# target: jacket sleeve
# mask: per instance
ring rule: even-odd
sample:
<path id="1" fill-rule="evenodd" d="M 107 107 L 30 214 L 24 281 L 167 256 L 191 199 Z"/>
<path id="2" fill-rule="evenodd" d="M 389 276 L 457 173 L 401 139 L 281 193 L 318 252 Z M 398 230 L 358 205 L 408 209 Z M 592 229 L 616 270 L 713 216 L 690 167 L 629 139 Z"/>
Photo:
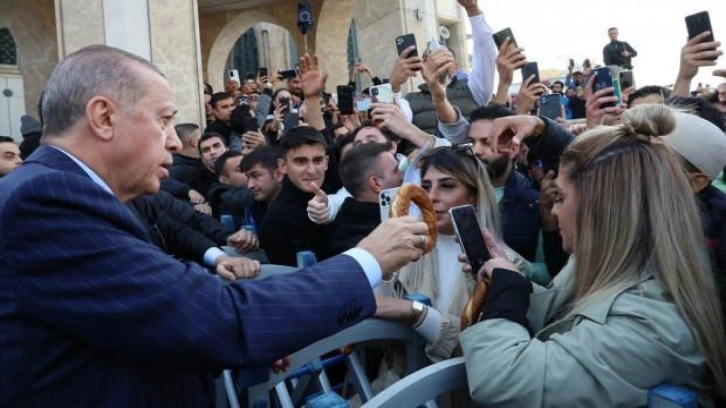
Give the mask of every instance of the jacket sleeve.
<path id="1" fill-rule="evenodd" d="M 572 133 L 565 129 L 555 122 L 545 117 L 539 117 L 545 124 L 545 128 L 541 136 L 525 142 L 531 150 L 533 156 L 541 160 L 544 165 L 545 171 L 552 169 L 556 171 L 559 165 L 560 157 L 569 144 L 573 141 L 575 137 Z"/>
<path id="2" fill-rule="evenodd" d="M 203 234 L 217 245 L 226 245 L 226 240 L 231 234 L 222 223 L 208 215 L 195 211 L 193 207 L 184 202 L 167 196 L 160 196 L 160 205 L 162 205 L 165 211 L 180 222 L 187 225 Z"/>
<path id="3" fill-rule="evenodd" d="M 161 181 L 161 189 L 166 192 L 167 192 L 176 198 L 182 200 L 189 200 L 189 191 L 192 189 L 189 186 L 173 178 L 168 178 Z"/>
<path id="4" fill-rule="evenodd" d="M 475 402 L 488 406 L 646 406 L 648 389 L 665 381 L 681 384 L 702 376 L 703 360 L 688 337 L 689 329 L 679 317 L 674 305 L 666 303 L 665 310 L 662 301 L 652 302 L 632 294 L 628 299 L 629 307 L 614 308 L 603 323 L 584 318 L 567 331 L 551 335 L 547 340 L 533 339 L 523 326 L 505 319 L 486 320 L 465 330 L 461 338 L 471 396 Z M 664 343 L 661 339 L 685 343 L 678 346 Z"/>
<path id="5" fill-rule="evenodd" d="M 272 105 L 272 91 L 265 89 L 259 98 L 255 111 L 255 116 L 257 120 L 258 126 L 260 129 L 263 126 L 269 113 L 270 106 Z"/>
<path id="6" fill-rule="evenodd" d="M 215 370 L 225 367 L 248 367 L 265 365 L 308 344 L 352 325 L 375 312 L 375 300 L 366 275 L 353 257 L 341 255 L 295 273 L 262 281 L 241 280 L 227 284 L 193 264 L 179 263 L 143 239 L 143 229 L 123 204 L 85 177 L 69 177 L 55 173 L 38 177 L 14 190 L 4 206 L 0 221 L 5 228 L 3 274 L 12 275 L 12 282 L 4 283 L 3 295 L 12 293 L 19 314 L 55 331 L 59 342 L 74 340 L 108 355 L 165 369 Z M 26 228 L 30 220 L 35 220 L 33 228 Z"/>
<path id="7" fill-rule="evenodd" d="M 481 106 L 486 105 L 491 98 L 493 93 L 495 65 L 497 50 L 492 36 L 493 32 L 486 22 L 483 14 L 481 14 L 470 18 L 472 28 L 473 46 L 472 60 L 473 66 L 468 81 L 468 86 L 477 105 Z"/>
<path id="8" fill-rule="evenodd" d="M 628 51 L 630 54 L 630 58 L 635 57 L 637 56 L 637 52 L 629 43 L 625 42 L 625 47 Z"/>
<path id="9" fill-rule="evenodd" d="M 164 240 L 169 254 L 182 259 L 196 262 L 204 266 L 204 254 L 209 249 L 218 245 L 202 234 L 175 219 L 166 213 L 159 215 L 156 225 Z"/>

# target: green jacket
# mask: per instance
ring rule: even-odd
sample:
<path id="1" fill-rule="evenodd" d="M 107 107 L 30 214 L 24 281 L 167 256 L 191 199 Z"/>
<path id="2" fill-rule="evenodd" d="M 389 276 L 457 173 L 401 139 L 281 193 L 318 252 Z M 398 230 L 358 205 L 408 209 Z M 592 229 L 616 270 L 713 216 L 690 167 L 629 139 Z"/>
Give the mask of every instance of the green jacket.
<path id="1" fill-rule="evenodd" d="M 532 329 L 537 333 L 533 339 L 527 330 L 519 324 L 503 319 L 491 319 L 472 326 L 461 334 L 460 341 L 465 358 L 469 388 L 474 401 L 490 406 L 537 407 L 628 407 L 647 406 L 647 390 L 663 382 L 685 386 L 700 393 L 702 405 L 713 405 L 705 390 L 706 363 L 685 321 L 658 282 L 651 278 L 621 292 L 604 297 L 579 314 L 545 327 L 545 323 L 572 295 L 573 271 L 569 263 L 547 289 L 539 288 L 531 295 L 528 316 Z"/>

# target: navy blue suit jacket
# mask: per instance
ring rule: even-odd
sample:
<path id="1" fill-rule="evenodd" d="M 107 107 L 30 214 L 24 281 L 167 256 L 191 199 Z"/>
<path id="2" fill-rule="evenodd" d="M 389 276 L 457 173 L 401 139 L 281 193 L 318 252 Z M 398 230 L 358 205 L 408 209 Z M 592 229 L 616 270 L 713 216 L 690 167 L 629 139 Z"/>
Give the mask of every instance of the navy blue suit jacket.
<path id="1" fill-rule="evenodd" d="M 93 182 L 73 161 L 56 149 L 42 146 L 19 168 L 0 181 L 0 406 L 209 406 L 213 399 L 210 376 L 224 367 L 245 367 L 265 365 L 306 345 L 360 321 L 375 311 L 375 300 L 367 278 L 354 258 L 343 255 L 290 275 L 270 279 L 263 282 L 241 281 L 227 284 L 195 264 L 176 261 L 151 244 L 141 224 L 120 201 Z"/>

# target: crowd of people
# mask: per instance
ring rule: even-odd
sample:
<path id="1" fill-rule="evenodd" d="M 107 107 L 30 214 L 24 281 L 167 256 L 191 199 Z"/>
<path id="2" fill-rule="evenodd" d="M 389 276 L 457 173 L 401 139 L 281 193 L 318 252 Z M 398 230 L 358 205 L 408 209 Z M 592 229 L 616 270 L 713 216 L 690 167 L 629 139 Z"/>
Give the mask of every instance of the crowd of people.
<path id="1" fill-rule="evenodd" d="M 688 387 L 705 407 L 726 404 L 726 143 L 726 69 L 713 72 L 724 79 L 715 91 L 691 84 L 699 70 L 717 66 L 721 45 L 702 34 L 685 42 L 672 88 L 650 83 L 641 77 L 618 95 L 613 87 L 594 90 L 592 68 L 577 69 L 571 62 L 566 80 L 547 83 L 525 78 L 515 99 L 509 93 L 516 72 L 528 62 L 523 50 L 507 39 L 497 50 L 483 12 L 475 0 L 458 0 L 472 23 L 473 70 L 461 72 L 454 52 L 445 46 L 403 50 L 384 80 L 361 61 L 350 69 L 351 89 L 359 75 L 369 75 L 374 85 L 391 88 L 392 101 L 379 101 L 367 87 L 354 100 L 362 108 L 344 112 L 318 56 L 303 55 L 293 79 L 275 73 L 227 83 L 223 92 L 205 86 L 206 124 L 175 123 L 174 92 L 157 67 L 142 58 L 108 46 L 89 46 L 60 61 L 44 90 L 39 121 L 23 117 L 24 144 L 0 136 L 0 350 L 0 405 L 46 405 L 65 400 L 80 405 L 209 405 L 214 397 L 211 382 L 221 369 L 265 366 L 284 370 L 290 353 L 371 316 L 410 324 L 425 340 L 425 354 L 433 362 L 464 355 L 471 400 L 486 405 L 535 406 L 646 406 L 649 389 L 663 383 Z M 381 196 L 405 183 L 420 184 L 434 208 L 437 236 L 432 252 L 422 252 L 431 239 L 426 224 L 413 217 L 391 218 L 381 210 Z M 477 272 L 462 255 L 449 210 L 465 204 L 474 205 L 491 259 Z M 614 74 L 629 69 L 637 52 L 612 29 L 602 55 Z M 490 281 L 485 306 L 478 322 L 465 329 L 458 320 L 479 281 Z M 537 115 L 540 95 L 559 93 L 563 115 L 555 119 Z M 395 348 L 384 348 L 379 373 L 404 374 Z M 256 281 L 263 264 L 300 266 L 297 273 Z M 418 91 L 402 94 L 402 85 L 414 77 L 424 79 Z M 301 265 L 300 253 L 310 250 L 318 264 Z M 414 293 L 427 297 L 431 305 L 407 298 Z"/>

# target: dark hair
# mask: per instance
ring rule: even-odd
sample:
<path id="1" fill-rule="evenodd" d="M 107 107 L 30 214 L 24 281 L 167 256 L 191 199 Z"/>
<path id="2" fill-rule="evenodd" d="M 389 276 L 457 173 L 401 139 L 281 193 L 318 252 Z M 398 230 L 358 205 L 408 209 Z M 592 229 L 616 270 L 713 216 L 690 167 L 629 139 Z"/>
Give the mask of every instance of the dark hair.
<path id="1" fill-rule="evenodd" d="M 15 141 L 12 137 L 4 136 L 0 136 L 0 143 L 15 143 Z"/>
<path id="2" fill-rule="evenodd" d="M 200 138 L 198 144 L 198 148 L 200 155 L 202 152 L 202 146 L 203 142 L 204 142 L 215 137 L 220 139 L 223 145 L 227 146 L 226 143 L 225 139 L 221 134 L 214 132 L 205 132 Z"/>
<path id="3" fill-rule="evenodd" d="M 229 94 L 225 92 L 218 92 L 213 94 L 209 104 L 213 107 L 212 108 L 216 109 L 217 105 L 218 102 L 223 100 L 230 99 L 233 97 Z"/>
<path id="4" fill-rule="evenodd" d="M 685 109 L 708 121 L 718 127 L 722 131 L 726 131 L 720 111 L 711 102 L 699 97 L 686 97 L 675 95 L 673 95 L 665 101 L 665 104 L 674 108 L 681 109 Z"/>
<path id="5" fill-rule="evenodd" d="M 470 115 L 469 122 L 472 123 L 478 120 L 492 120 L 503 117 L 515 115 L 511 111 L 504 106 L 499 104 L 493 104 L 486 106 L 481 106 L 472 111 Z"/>
<path id="6" fill-rule="evenodd" d="M 289 151 L 304 145 L 312 145 L 319 144 L 326 148 L 327 146 L 325 140 L 318 130 L 310 126 L 297 126 L 285 132 L 285 133 L 280 142 L 280 146 L 282 157 L 285 157 Z"/>
<path id="7" fill-rule="evenodd" d="M 211 85 L 205 82 L 204 85 L 204 94 L 213 95 L 213 89 Z"/>
<path id="8" fill-rule="evenodd" d="M 629 95 L 627 103 L 628 108 L 630 108 L 634 100 L 640 98 L 646 97 L 650 95 L 661 95 L 664 101 L 670 97 L 671 93 L 669 90 L 661 86 L 650 85 L 648 86 L 644 86 L 640 88 L 636 89 L 636 91 Z"/>
<path id="9" fill-rule="evenodd" d="M 281 157 L 281 153 L 279 149 L 273 146 L 263 145 L 253 150 L 244 157 L 240 164 L 241 170 L 245 172 L 251 170 L 255 165 L 259 165 L 267 169 L 271 172 L 275 171 L 278 165 L 278 161 Z"/>
<path id="10" fill-rule="evenodd" d="M 611 27 L 607 29 L 608 33 L 613 30 L 618 30 L 617 27 Z"/>
<path id="11" fill-rule="evenodd" d="M 228 150 L 221 155 L 217 158 L 214 164 L 214 169 L 213 167 L 214 172 L 217 176 L 221 175 L 224 170 L 224 166 L 225 166 L 228 159 L 235 157 L 242 156 L 242 153 L 238 152 L 239 151 Z"/>
<path id="12" fill-rule="evenodd" d="M 184 144 L 189 140 L 191 136 L 195 131 L 199 130 L 199 126 L 193 123 L 183 123 L 175 126 L 175 130 L 179 138 L 182 142 Z"/>
<path id="13" fill-rule="evenodd" d="M 378 128 L 373 121 L 367 120 L 362 122 L 360 126 L 355 129 L 352 133 L 354 141 L 357 135 L 362 129 L 371 127 L 379 129 L 384 136 L 388 141 L 393 143 L 397 143 L 401 140 L 400 137 L 395 134 L 388 129 Z"/>
<path id="14" fill-rule="evenodd" d="M 389 143 L 369 143 L 356 146 L 344 157 L 340 164 L 340 177 L 346 190 L 356 197 L 364 191 L 367 178 L 372 174 L 382 178 L 381 169 L 377 166 L 380 155 L 391 150 L 393 146 Z"/>
<path id="15" fill-rule="evenodd" d="M 346 146 L 353 143 L 355 134 L 354 136 L 353 132 L 343 136 L 338 139 L 335 144 L 336 153 L 340 158 L 343 148 Z"/>
<path id="16" fill-rule="evenodd" d="M 558 80 L 552 83 L 551 88 L 555 87 L 554 86 L 554 85 L 559 84 L 563 91 L 565 88 L 565 86 L 563 82 Z"/>

